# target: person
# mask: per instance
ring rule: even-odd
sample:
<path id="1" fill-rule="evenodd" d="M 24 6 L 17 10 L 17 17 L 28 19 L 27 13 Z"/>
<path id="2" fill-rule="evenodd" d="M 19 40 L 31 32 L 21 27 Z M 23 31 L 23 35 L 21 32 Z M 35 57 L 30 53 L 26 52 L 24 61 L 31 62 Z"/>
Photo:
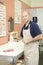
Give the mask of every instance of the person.
<path id="1" fill-rule="evenodd" d="M 43 39 L 43 36 L 41 30 L 40 30 L 38 25 L 35 23 L 31 21 L 31 17 L 30 13 L 27 12 L 29 11 L 24 11 L 22 14 L 22 19 L 24 23 L 25 21 L 25 23 L 22 28 L 21 31 L 20 35 L 22 38 L 22 40 L 24 44 L 24 55 L 25 65 L 38 65 L 39 61 L 39 45 L 38 41 L 42 39 Z"/>

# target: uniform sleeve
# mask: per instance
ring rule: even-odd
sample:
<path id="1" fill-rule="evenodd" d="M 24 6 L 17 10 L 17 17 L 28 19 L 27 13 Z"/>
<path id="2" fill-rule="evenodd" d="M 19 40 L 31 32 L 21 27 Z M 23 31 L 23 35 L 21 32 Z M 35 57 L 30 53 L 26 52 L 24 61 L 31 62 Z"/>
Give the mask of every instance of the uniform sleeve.
<path id="1" fill-rule="evenodd" d="M 34 28 L 34 32 L 36 36 L 40 34 L 42 34 L 42 33 L 39 27 L 35 22 L 33 26 Z"/>

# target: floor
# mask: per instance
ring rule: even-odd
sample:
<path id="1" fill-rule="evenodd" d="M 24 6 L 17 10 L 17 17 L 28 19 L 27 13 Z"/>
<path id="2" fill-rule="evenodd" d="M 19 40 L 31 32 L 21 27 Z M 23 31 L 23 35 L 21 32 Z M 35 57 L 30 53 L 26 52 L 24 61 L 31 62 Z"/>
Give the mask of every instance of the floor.
<path id="1" fill-rule="evenodd" d="M 39 65 L 43 65 L 43 52 L 40 52 L 39 57 Z M 24 65 L 24 61 L 23 56 L 21 60 L 20 58 L 17 62 L 17 65 Z M 9 65 L 7 61 L 0 61 L 0 65 Z M 10 65 L 14 65 L 12 64 L 14 63 L 10 64 Z"/>
<path id="2" fill-rule="evenodd" d="M 6 61 L 2 61 L 4 60 L 0 61 L 0 65 L 13 65 L 13 63 L 10 64 Z M 24 65 L 24 60 L 22 59 L 23 60 L 18 60 L 17 63 L 17 65 Z"/>

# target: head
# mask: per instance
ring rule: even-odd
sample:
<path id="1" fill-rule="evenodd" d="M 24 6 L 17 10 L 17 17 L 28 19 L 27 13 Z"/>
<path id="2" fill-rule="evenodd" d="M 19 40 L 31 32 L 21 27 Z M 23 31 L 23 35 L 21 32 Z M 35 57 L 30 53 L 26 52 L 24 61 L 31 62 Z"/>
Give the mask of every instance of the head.
<path id="1" fill-rule="evenodd" d="M 25 11 L 24 11 L 22 15 L 22 18 L 23 22 L 28 23 L 26 22 L 30 22 L 31 17 L 29 12 Z"/>

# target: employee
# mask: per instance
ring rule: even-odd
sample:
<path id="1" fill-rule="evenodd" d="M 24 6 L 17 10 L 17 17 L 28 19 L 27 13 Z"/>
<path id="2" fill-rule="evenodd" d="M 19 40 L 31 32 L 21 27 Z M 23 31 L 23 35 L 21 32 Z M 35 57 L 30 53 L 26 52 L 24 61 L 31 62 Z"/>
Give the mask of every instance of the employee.
<path id="1" fill-rule="evenodd" d="M 22 38 L 22 40 L 24 43 L 24 55 L 25 65 L 38 65 L 39 61 L 39 42 L 38 41 L 42 39 L 43 39 L 43 36 L 40 30 L 38 25 L 35 23 L 31 21 L 31 17 L 30 13 L 29 13 L 26 11 L 25 10 L 22 14 L 22 19 L 24 23 L 25 21 L 25 23 L 21 30 L 21 34 L 20 34 Z"/>

